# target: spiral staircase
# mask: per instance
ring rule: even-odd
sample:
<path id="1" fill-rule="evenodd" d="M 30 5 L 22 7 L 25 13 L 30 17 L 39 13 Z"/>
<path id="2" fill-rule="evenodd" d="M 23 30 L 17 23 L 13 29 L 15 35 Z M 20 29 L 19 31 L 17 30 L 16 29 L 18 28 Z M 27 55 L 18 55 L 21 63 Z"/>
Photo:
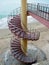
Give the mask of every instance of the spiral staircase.
<path id="1" fill-rule="evenodd" d="M 13 11 L 12 12 L 8 17 L 8 25 L 11 32 L 11 34 L 12 32 L 14 36 L 13 39 L 12 38 L 10 44 L 11 42 L 11 52 L 14 57 L 18 60 L 24 63 L 31 63 L 29 64 L 34 63 L 38 60 L 36 59 L 34 60 L 33 58 L 27 55 L 25 55 L 21 48 L 21 43 L 20 39 L 22 38 L 25 39 L 30 40 L 34 41 L 32 40 L 37 41 L 39 39 L 40 33 L 38 31 L 34 32 L 36 31 L 32 32 L 28 31 L 30 30 L 24 31 L 24 30 L 21 24 L 21 16 L 20 11 L 21 13 L 21 8 L 17 8 Z M 25 27 L 25 26 L 24 25 L 24 27 Z"/>

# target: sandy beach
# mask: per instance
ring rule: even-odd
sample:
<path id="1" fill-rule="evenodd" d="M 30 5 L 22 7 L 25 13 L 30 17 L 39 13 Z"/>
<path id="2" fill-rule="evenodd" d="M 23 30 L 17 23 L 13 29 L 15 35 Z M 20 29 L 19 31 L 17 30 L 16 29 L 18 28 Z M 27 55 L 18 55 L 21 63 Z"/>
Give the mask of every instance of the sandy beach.
<path id="1" fill-rule="evenodd" d="M 44 51 L 49 61 L 49 29 L 45 26 L 39 22 L 35 22 L 37 23 L 29 23 L 28 25 L 28 29 L 32 31 L 31 32 L 35 29 L 38 29 L 36 30 L 40 31 L 40 37 L 38 41 L 29 41 L 29 43 L 31 43 Z M 0 65 L 2 62 L 2 55 L 3 55 L 5 51 L 8 51 L 6 50 L 10 48 L 10 42 L 12 35 L 10 31 L 8 30 L 10 29 L 0 29 Z"/>

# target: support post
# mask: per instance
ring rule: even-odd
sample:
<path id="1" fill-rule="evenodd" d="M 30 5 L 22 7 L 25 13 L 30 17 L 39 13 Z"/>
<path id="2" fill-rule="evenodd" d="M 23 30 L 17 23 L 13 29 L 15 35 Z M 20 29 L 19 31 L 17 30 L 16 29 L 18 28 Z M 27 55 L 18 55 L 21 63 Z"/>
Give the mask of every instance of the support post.
<path id="1" fill-rule="evenodd" d="M 27 31 L 27 0 L 21 0 L 21 24 L 24 30 Z M 27 51 L 27 39 L 25 39 L 21 38 L 21 46 L 22 50 L 26 55 Z"/>

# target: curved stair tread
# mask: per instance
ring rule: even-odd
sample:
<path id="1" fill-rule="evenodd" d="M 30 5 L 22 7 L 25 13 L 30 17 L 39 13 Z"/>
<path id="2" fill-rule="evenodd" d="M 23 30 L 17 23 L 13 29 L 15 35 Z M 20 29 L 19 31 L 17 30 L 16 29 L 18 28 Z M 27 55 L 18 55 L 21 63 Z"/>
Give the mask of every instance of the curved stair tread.
<path id="1" fill-rule="evenodd" d="M 13 42 L 14 43 L 11 42 L 12 48 L 11 46 L 11 51 L 15 58 L 22 62 L 27 63 L 33 63 L 37 60 L 33 60 L 33 58 L 28 56 L 29 55 L 25 55 L 21 49 L 21 45 L 19 46 L 17 45 L 21 43 L 19 43 L 15 42 L 17 43 Z M 16 47 L 15 45 L 13 49 L 13 45 L 15 44 L 16 44 Z M 14 40 L 16 39 L 12 40 L 11 41 L 16 41 Z M 16 40 L 18 40 L 17 38 Z M 18 47 L 17 48 L 17 46 L 18 46 Z"/>
<path id="2" fill-rule="evenodd" d="M 24 38 L 29 40 L 35 40 L 35 41 L 39 39 L 40 33 L 38 31 L 33 33 L 30 33 L 30 32 L 26 32 L 23 29 L 21 25 L 21 20 L 18 21 L 18 20 L 13 19 L 8 23 L 9 28 L 13 34 L 14 33 L 14 35 L 16 35 L 19 36 L 20 38 Z M 20 17 L 18 19 L 20 19 Z M 17 16 L 16 16 L 17 17 Z M 16 18 L 17 19 L 17 18 Z M 18 25 L 19 24 L 19 25 Z"/>

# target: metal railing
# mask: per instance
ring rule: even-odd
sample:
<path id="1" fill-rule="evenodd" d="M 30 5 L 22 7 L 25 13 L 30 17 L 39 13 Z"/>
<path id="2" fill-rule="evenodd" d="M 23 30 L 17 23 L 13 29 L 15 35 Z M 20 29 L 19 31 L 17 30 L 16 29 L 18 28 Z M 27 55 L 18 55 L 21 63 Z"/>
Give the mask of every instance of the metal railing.
<path id="1" fill-rule="evenodd" d="M 43 18 L 47 20 L 49 20 L 49 5 L 39 4 L 40 3 L 36 4 L 27 4 L 28 10 L 29 11 Z"/>
<path id="2" fill-rule="evenodd" d="M 45 19 L 46 21 L 47 19 L 49 23 L 49 4 L 38 4 L 40 3 L 36 4 L 30 4 L 32 3 L 28 4 L 27 3 L 28 11 L 29 11 Z M 30 26 L 30 31 L 34 31 L 37 29 L 34 29 L 32 30 Z"/>
<path id="3" fill-rule="evenodd" d="M 49 21 L 49 5 L 41 4 L 37 3 L 39 4 L 35 4 L 29 3 L 27 5 L 27 11 L 29 11 L 45 19 Z M 9 16 L 8 14 L 8 21 L 17 15 L 20 15 L 21 13 L 21 7 L 14 9 L 10 14 Z M 30 27 L 30 31 L 31 33 L 31 29 Z M 25 27 L 25 26 L 24 25 L 24 27 Z M 27 31 L 28 31 L 28 30 L 27 29 Z"/>
<path id="4" fill-rule="evenodd" d="M 43 19 L 49 20 L 49 5 L 44 4 L 46 5 L 42 4 L 39 3 L 37 4 L 28 3 L 27 6 L 27 10 L 39 16 L 45 18 Z M 21 7 L 14 9 L 10 14 L 8 17 L 11 18 L 9 17 L 13 17 L 20 14 L 21 10 Z"/>

